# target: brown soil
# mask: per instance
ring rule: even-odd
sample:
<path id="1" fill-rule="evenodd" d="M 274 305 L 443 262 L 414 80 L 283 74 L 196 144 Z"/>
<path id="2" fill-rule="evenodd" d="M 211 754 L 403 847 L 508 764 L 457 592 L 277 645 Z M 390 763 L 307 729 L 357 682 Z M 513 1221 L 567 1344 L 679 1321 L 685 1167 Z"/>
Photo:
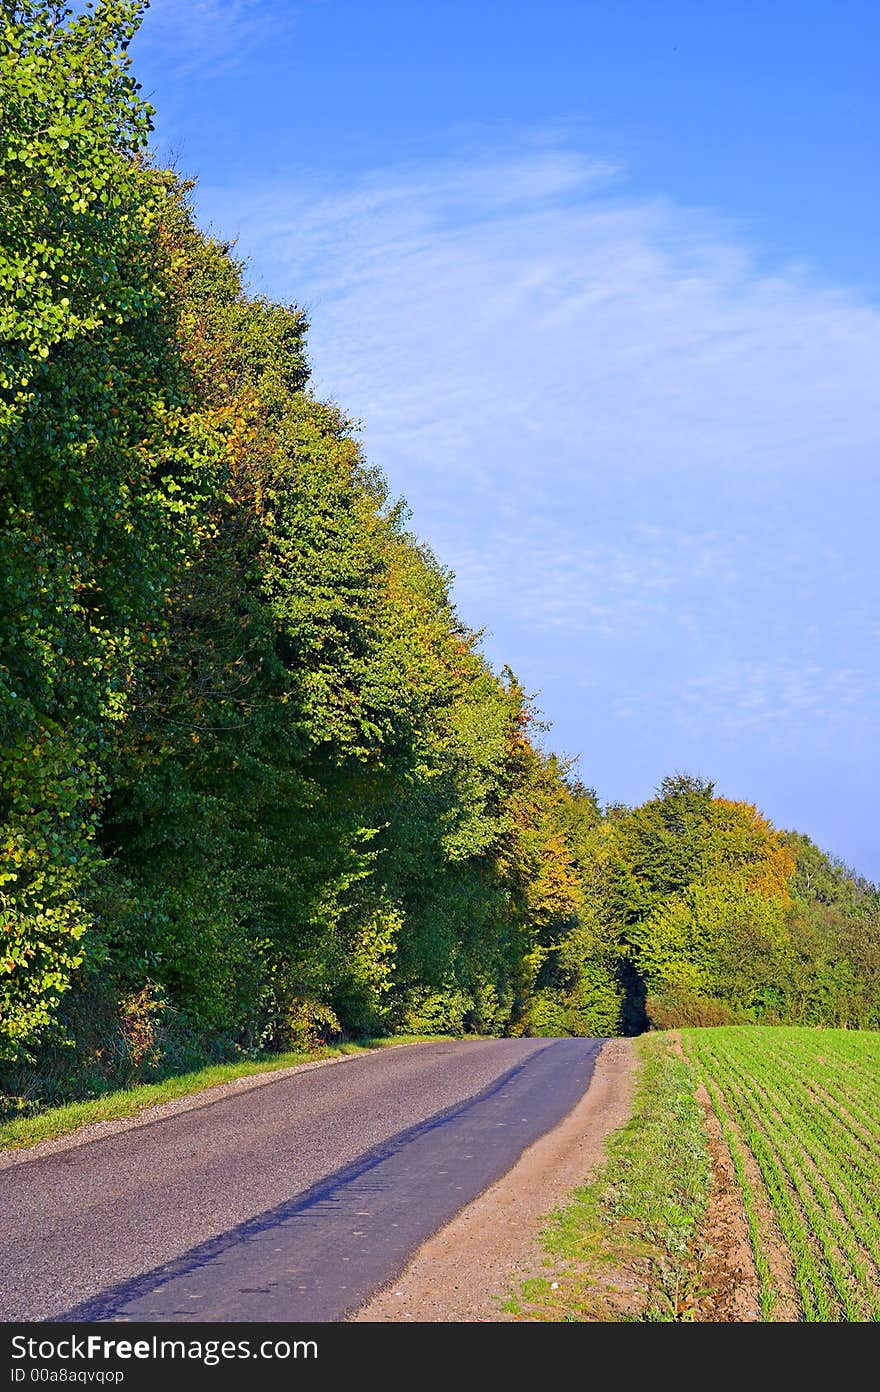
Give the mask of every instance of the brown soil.
<path id="1" fill-rule="evenodd" d="M 744 1205 L 727 1143 L 705 1087 L 701 1083 L 696 1094 L 703 1108 L 713 1166 L 713 1187 L 701 1238 L 707 1252 L 700 1267 L 705 1290 L 698 1318 L 708 1322 L 760 1321 L 760 1287 L 754 1261 Z M 774 1293 L 773 1322 L 797 1322 L 801 1316 L 796 1290 L 792 1260 L 769 1201 L 760 1171 L 732 1113 L 726 1108 L 726 1120 L 740 1142 L 746 1174 L 754 1199 L 761 1248 L 768 1266 Z"/>
<path id="2" fill-rule="evenodd" d="M 723 1099 L 729 1125 L 740 1141 L 748 1180 L 754 1197 L 762 1249 L 770 1270 L 770 1276 L 774 1292 L 773 1322 L 798 1322 L 801 1318 L 801 1308 L 796 1289 L 794 1266 L 787 1244 L 782 1234 L 757 1162 L 727 1101 Z M 756 1095 L 767 1101 L 765 1093 L 755 1084 Z M 792 1202 L 796 1205 L 800 1202 L 789 1185 Z M 757 1126 L 762 1130 L 760 1119 L 756 1117 Z"/>
<path id="3" fill-rule="evenodd" d="M 604 1158 L 604 1139 L 626 1121 L 630 1114 L 636 1056 L 631 1040 L 614 1039 L 603 1047 L 588 1091 L 563 1122 L 528 1148 L 513 1168 L 424 1244 L 398 1278 L 351 1317 L 356 1321 L 381 1322 L 481 1322 L 502 1320 L 501 1304 L 514 1285 L 542 1272 L 538 1238 L 544 1217 Z"/>
<path id="4" fill-rule="evenodd" d="M 712 1187 L 706 1219 L 700 1236 L 704 1252 L 696 1274 L 700 1292 L 697 1318 L 702 1321 L 717 1322 L 757 1321 L 761 1317 L 759 1280 L 753 1257 L 746 1214 L 729 1149 L 705 1087 L 701 1084 L 697 1091 L 697 1097 L 703 1109 L 712 1166 Z"/>
<path id="5" fill-rule="evenodd" d="M 698 1263 L 697 1284 L 701 1291 L 695 1317 L 704 1322 L 752 1322 L 761 1320 L 760 1284 L 755 1264 L 744 1204 L 727 1142 L 707 1091 L 701 1083 L 696 1094 L 703 1110 L 712 1165 L 712 1189 L 700 1239 L 703 1256 Z M 726 1109 L 726 1120 L 740 1141 L 747 1178 L 753 1194 L 763 1254 L 769 1267 L 775 1295 L 774 1322 L 792 1322 L 800 1319 L 791 1258 L 769 1202 L 758 1166 L 730 1110 Z M 669 1032 L 681 1057 L 687 1058 L 678 1030 Z"/>

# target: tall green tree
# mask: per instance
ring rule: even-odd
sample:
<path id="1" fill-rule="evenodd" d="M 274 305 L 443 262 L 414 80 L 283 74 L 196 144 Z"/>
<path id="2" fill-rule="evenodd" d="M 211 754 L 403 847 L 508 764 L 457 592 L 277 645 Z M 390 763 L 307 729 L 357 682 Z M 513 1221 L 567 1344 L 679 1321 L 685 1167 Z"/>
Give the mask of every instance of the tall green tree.
<path id="1" fill-rule="evenodd" d="M 201 501 L 213 486 L 213 457 L 188 409 L 187 383 L 166 301 L 155 236 L 163 204 L 144 159 L 151 114 L 130 74 L 127 48 L 144 6 L 125 0 L 105 0 L 80 16 L 49 0 L 2 0 L 0 35 L 0 442 L 0 563 L 4 581 L 0 612 L 0 908 L 4 928 L 0 961 L 0 1050 L 13 1052 L 42 1037 L 80 956 L 104 753 L 125 713 L 141 655 L 158 641 L 167 581 L 199 539 Z"/>

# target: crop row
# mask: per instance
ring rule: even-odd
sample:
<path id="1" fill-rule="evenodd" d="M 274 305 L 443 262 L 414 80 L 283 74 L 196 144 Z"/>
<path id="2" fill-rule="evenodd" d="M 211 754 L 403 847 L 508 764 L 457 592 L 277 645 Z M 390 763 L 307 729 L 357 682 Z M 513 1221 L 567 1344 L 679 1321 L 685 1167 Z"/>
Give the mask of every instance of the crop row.
<path id="1" fill-rule="evenodd" d="M 775 1319 L 784 1296 L 767 1255 L 775 1244 L 778 1268 L 786 1270 L 804 1320 L 880 1320 L 880 1206 L 878 1202 L 876 1157 L 880 1131 L 877 1081 L 880 1058 L 880 1034 L 830 1030 L 742 1027 L 684 1031 L 684 1040 L 721 1123 L 741 1192 L 760 1285 L 763 1318 Z"/>

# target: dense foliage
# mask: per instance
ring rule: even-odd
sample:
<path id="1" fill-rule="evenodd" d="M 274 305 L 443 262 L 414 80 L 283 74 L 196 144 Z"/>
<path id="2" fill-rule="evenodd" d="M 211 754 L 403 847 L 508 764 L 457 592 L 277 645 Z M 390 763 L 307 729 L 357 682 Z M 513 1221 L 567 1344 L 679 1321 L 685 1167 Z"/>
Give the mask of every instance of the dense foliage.
<path id="1" fill-rule="evenodd" d="M 795 1022 L 875 1028 L 880 1021 L 880 899 L 876 889 L 824 854 L 804 835 L 778 832 L 753 806 L 716 797 L 711 783 L 682 776 L 665 780 L 657 798 L 614 822 L 608 896 L 647 994 L 646 1017 L 657 1026 Z"/>
<path id="2" fill-rule="evenodd" d="M 450 601 L 450 575 L 408 529 L 406 511 L 364 459 L 348 420 L 310 392 L 303 313 L 246 294 L 238 262 L 194 225 L 188 186 L 147 159 L 150 112 L 130 75 L 127 49 L 143 8 L 133 0 L 104 0 L 78 17 L 49 0 L 0 0 L 0 179 L 0 545 L 3 585 L 0 613 L 0 1050 L 14 1092 L 40 1084 L 60 1092 L 202 1056 L 389 1029 L 608 1034 L 670 1019 L 800 1019 L 859 1024 L 878 1023 L 877 895 L 801 837 L 780 835 L 754 808 L 724 801 L 698 779 L 672 779 L 642 809 L 602 808 L 537 741 L 531 703 L 511 672 L 494 673 Z"/>

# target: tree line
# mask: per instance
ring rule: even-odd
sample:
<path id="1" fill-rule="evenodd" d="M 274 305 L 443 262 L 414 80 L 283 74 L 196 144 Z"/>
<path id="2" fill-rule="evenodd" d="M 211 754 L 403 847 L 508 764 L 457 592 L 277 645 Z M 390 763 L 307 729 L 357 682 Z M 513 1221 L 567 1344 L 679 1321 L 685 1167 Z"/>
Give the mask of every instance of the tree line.
<path id="1" fill-rule="evenodd" d="M 877 891 L 798 834 L 778 832 L 753 806 L 717 798 L 711 783 L 677 774 L 642 808 L 604 807 L 542 743 L 532 701 L 509 669 L 495 673 L 450 598 L 451 574 L 409 527 L 407 511 L 363 455 L 351 422 L 310 388 L 304 312 L 248 293 L 232 249 L 198 230 L 189 183 L 149 159 L 150 109 L 131 73 L 128 51 L 144 6 L 134 0 L 105 0 L 77 15 L 48 0 L 1 0 L 0 237 L 0 1052 L 8 1096 L 61 1095 L 210 1058 L 389 1031 L 612 1034 L 657 1025 L 753 1020 L 880 1026 L 880 923 Z"/>

